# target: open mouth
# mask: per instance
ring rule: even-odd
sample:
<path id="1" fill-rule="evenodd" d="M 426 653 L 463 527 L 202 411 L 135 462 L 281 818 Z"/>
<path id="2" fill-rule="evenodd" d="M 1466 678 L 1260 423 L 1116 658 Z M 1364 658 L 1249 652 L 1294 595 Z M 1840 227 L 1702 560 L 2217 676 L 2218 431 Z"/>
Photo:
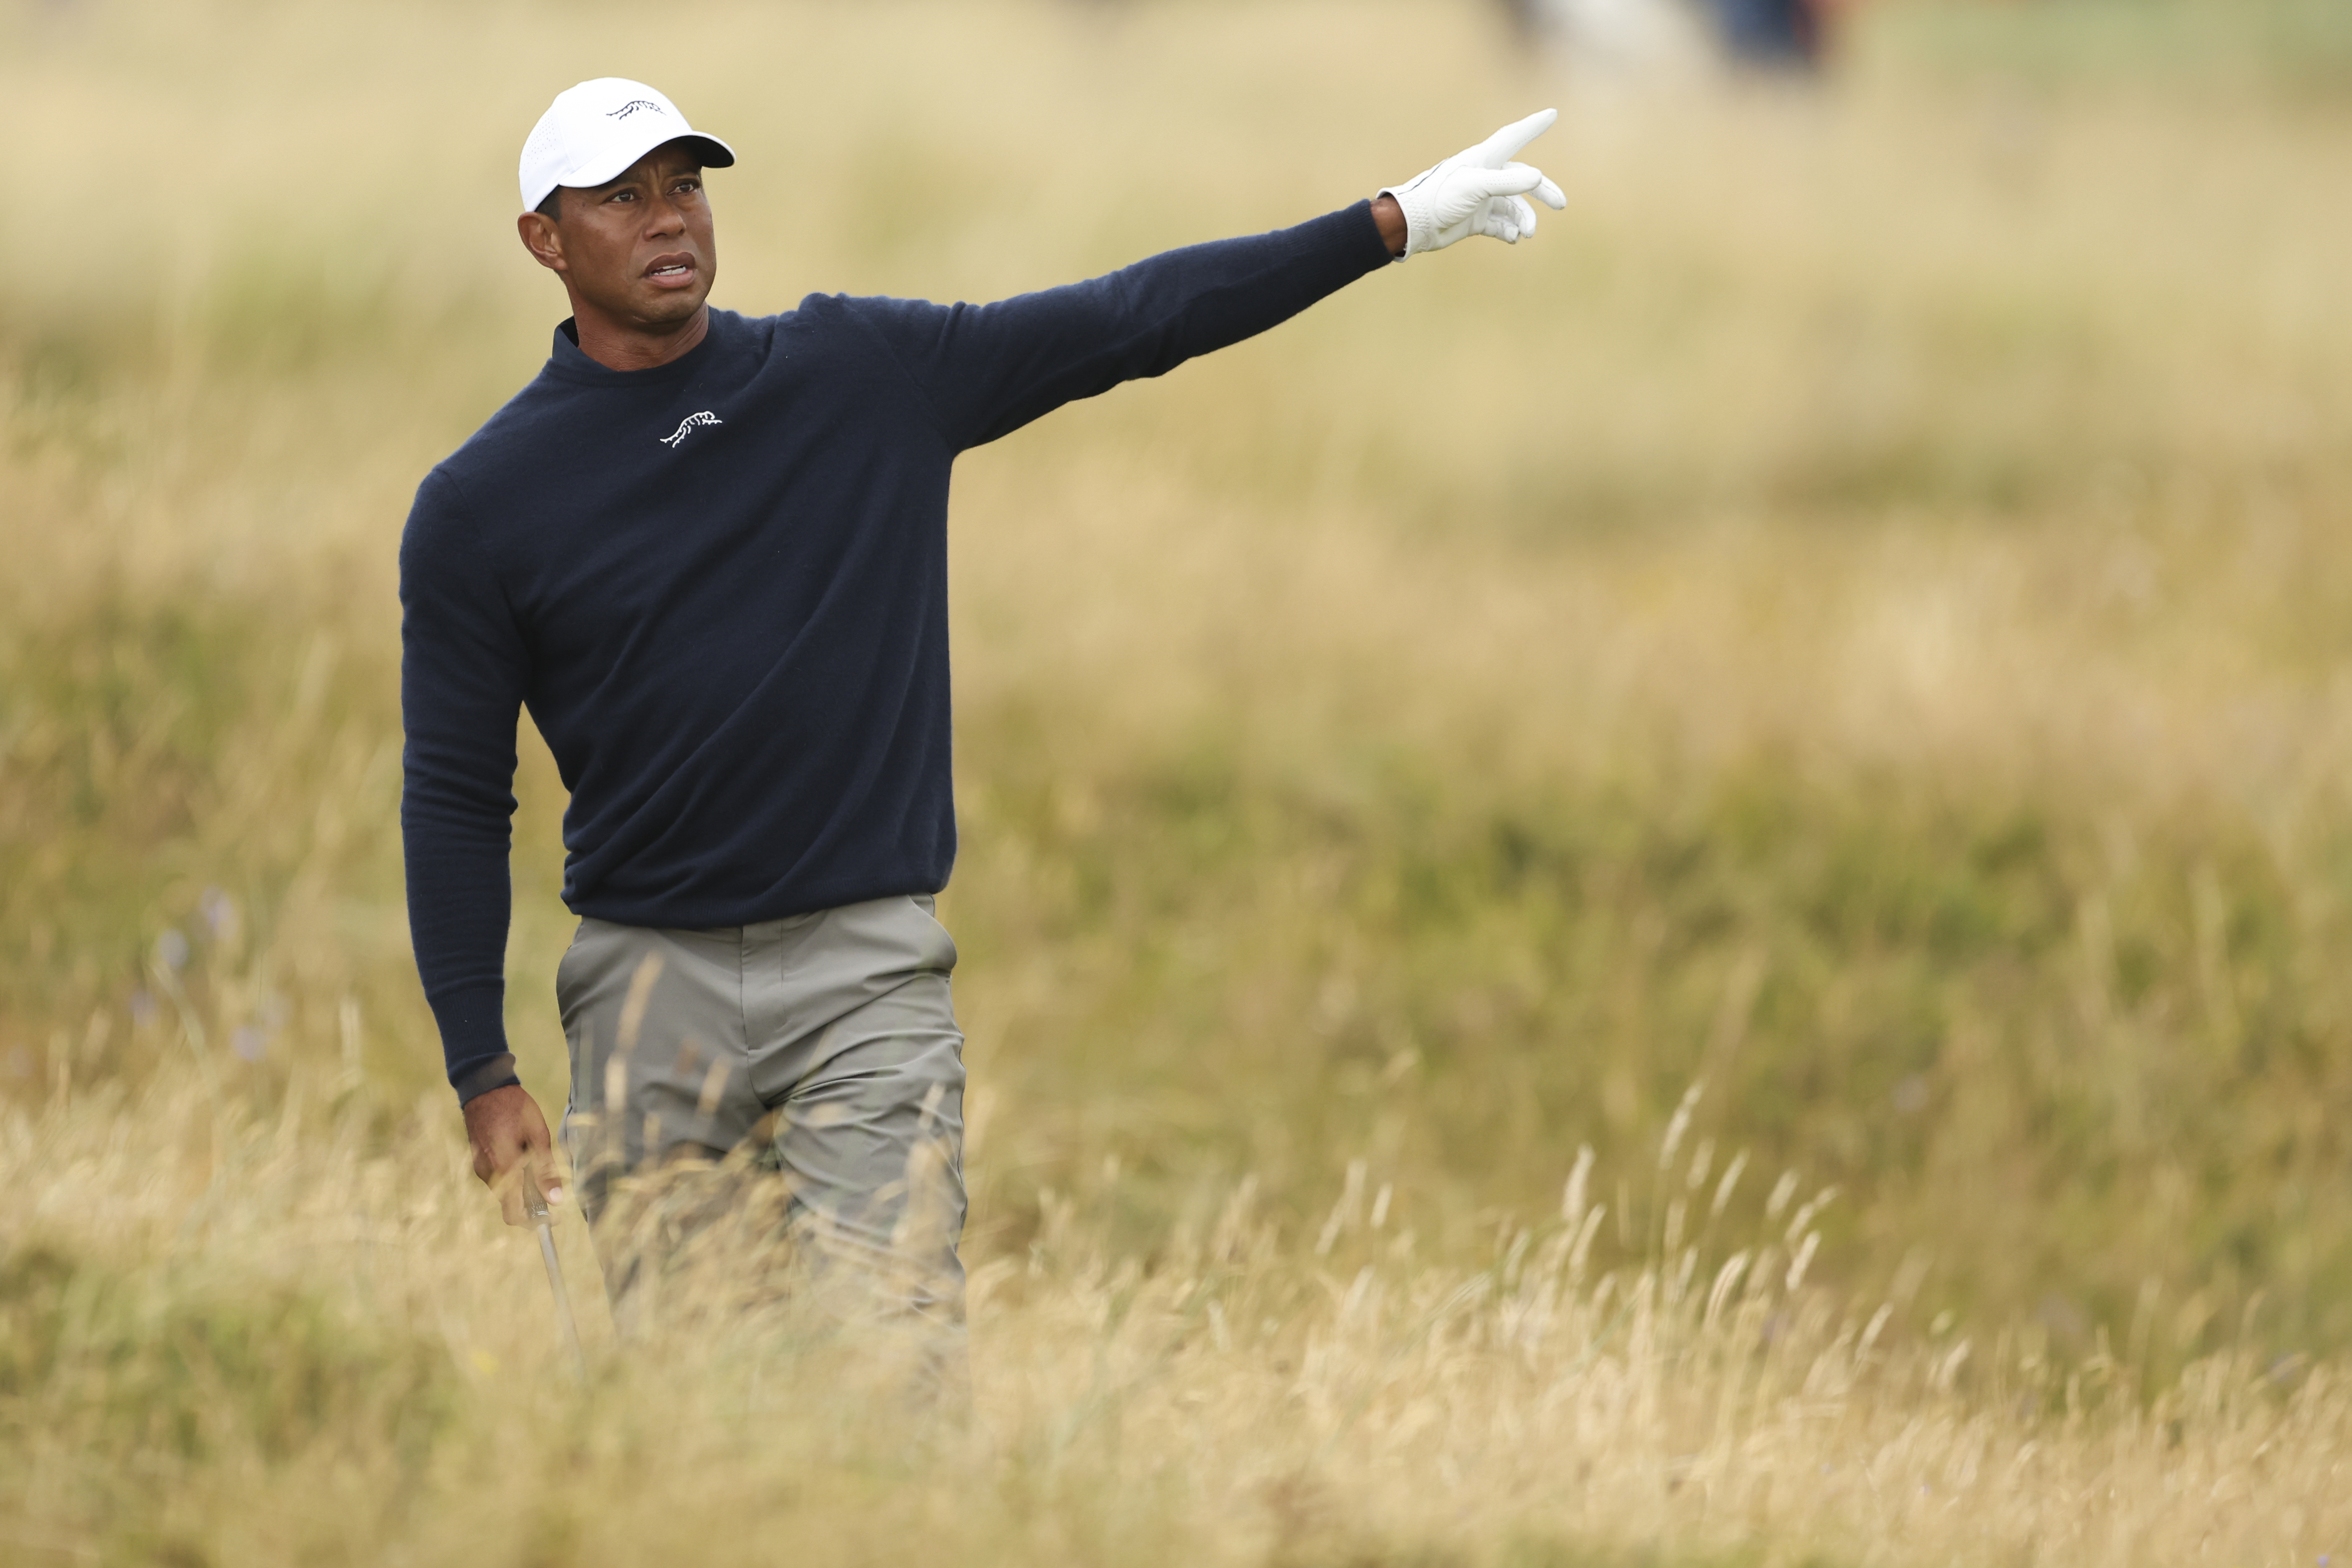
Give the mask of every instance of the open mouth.
<path id="1" fill-rule="evenodd" d="M 696 273 L 696 264 L 690 256 L 674 255 L 656 257 L 643 274 L 648 280 L 659 286 L 677 287 L 691 282 Z"/>

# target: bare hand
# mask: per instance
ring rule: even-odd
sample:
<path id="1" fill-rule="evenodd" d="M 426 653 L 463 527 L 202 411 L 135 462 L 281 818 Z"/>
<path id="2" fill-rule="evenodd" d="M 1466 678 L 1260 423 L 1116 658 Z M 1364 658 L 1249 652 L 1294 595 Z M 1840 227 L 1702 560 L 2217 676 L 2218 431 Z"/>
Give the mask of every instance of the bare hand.
<path id="1" fill-rule="evenodd" d="M 530 1223 L 524 1184 L 533 1184 L 550 1205 L 562 1203 L 564 1195 L 550 1130 L 537 1103 L 520 1085 L 509 1085 L 475 1097 L 463 1107 L 475 1175 L 499 1197 L 505 1223 L 515 1227 Z"/>

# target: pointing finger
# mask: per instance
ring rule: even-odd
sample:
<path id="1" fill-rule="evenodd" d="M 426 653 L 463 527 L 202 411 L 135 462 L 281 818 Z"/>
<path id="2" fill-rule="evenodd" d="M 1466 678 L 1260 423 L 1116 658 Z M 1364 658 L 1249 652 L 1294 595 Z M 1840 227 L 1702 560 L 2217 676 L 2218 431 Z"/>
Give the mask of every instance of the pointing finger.
<path id="1" fill-rule="evenodd" d="M 1476 148 L 1465 161 L 1487 169 L 1499 169 L 1510 162 L 1526 146 L 1550 128 L 1559 116 L 1557 109 L 1548 109 L 1500 129 Z"/>

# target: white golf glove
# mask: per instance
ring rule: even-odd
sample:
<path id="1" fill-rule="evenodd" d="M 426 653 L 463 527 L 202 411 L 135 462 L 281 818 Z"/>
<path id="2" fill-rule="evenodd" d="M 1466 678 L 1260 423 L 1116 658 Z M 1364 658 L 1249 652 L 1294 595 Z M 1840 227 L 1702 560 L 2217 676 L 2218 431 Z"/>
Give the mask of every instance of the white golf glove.
<path id="1" fill-rule="evenodd" d="M 1513 161 L 1518 152 L 1555 123 L 1559 111 L 1549 109 L 1499 130 L 1485 141 L 1439 163 L 1403 184 L 1380 192 L 1397 200 L 1407 223 L 1407 243 L 1401 259 L 1427 251 L 1441 249 L 1475 234 L 1515 243 L 1537 231 L 1537 214 L 1526 196 L 1531 193 L 1555 211 L 1565 208 L 1566 197 L 1559 186 L 1535 168 Z"/>

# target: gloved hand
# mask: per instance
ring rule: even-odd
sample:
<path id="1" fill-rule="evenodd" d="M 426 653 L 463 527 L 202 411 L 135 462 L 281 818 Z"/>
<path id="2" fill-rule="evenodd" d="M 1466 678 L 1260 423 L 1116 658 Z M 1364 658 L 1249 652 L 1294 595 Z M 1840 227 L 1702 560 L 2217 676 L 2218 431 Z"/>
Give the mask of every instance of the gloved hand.
<path id="1" fill-rule="evenodd" d="M 1407 241 L 1401 260 L 1422 252 L 1441 249 L 1474 234 L 1514 243 L 1537 229 L 1537 214 L 1526 195 L 1531 193 L 1556 211 L 1566 207 L 1566 197 L 1559 186 L 1532 167 L 1513 161 L 1517 153 L 1557 121 L 1558 110 L 1549 109 L 1499 130 L 1485 141 L 1439 163 L 1403 184 L 1381 191 L 1397 201 L 1407 222 Z"/>

